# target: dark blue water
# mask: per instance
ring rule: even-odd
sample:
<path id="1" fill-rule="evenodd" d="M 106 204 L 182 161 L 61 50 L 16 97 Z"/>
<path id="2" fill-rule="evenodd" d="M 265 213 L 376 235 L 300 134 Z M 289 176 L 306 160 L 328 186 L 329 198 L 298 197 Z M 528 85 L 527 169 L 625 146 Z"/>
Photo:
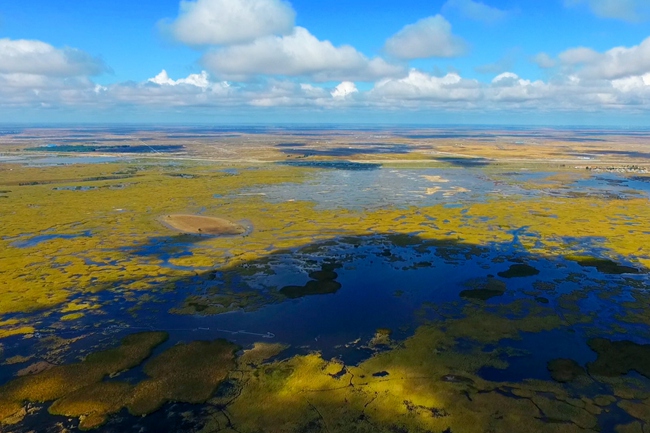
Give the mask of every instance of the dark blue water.
<path id="1" fill-rule="evenodd" d="M 44 242 L 55 239 L 74 239 L 82 237 L 92 237 L 92 232 L 88 230 L 79 233 L 69 234 L 56 234 L 56 233 L 33 236 L 27 236 L 27 239 L 22 240 L 17 240 L 12 243 L 12 246 L 20 248 L 27 248 L 34 247 Z M 19 237 L 22 239 L 23 236 Z"/>

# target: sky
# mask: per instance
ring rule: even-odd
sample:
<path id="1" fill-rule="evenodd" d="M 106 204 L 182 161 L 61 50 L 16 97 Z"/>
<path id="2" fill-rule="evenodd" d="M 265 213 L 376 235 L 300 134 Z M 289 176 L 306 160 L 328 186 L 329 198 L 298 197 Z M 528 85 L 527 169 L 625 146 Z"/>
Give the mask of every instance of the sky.
<path id="1" fill-rule="evenodd" d="M 92 0 L 75 1 L 25 0 L 0 2 L 0 123 L 32 123 L 272 124 L 317 123 L 567 125 L 650 126 L 650 0 L 376 0 L 372 1 L 294 0 Z"/>

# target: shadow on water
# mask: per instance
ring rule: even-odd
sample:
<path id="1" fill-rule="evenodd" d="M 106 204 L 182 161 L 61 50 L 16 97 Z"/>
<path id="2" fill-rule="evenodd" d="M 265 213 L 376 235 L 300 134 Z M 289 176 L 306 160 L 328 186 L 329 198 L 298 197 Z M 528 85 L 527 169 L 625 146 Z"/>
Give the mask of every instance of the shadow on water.
<path id="1" fill-rule="evenodd" d="M 301 147 L 306 146 L 306 143 L 294 143 L 289 142 L 285 143 L 279 143 L 274 146 L 278 147 L 285 148 L 297 147 Z"/>
<path id="2" fill-rule="evenodd" d="M 302 148 L 297 149 L 282 145 L 282 150 L 285 154 L 294 155 L 298 154 L 303 157 L 316 156 L 343 156 L 341 157 L 363 154 L 407 154 L 412 152 L 412 146 L 401 144 L 367 143 L 360 145 L 345 147 L 338 147 L 321 149 L 309 148 L 310 149 Z"/>
<path id="3" fill-rule="evenodd" d="M 351 171 L 364 171 L 380 169 L 382 164 L 372 163 L 362 163 L 347 161 L 306 161 L 288 161 L 278 162 L 278 164 L 287 165 L 297 167 L 308 167 L 326 169 L 331 169 Z"/>
<path id="4" fill-rule="evenodd" d="M 161 261 L 173 269 L 198 271 L 193 276 L 164 282 L 165 289 L 160 294 L 160 313 L 151 318 L 147 311 L 140 313 L 149 325 L 164 327 L 247 330 L 261 335 L 271 332 L 282 342 L 321 351 L 328 356 L 354 357 L 357 350 L 334 349 L 361 336 L 370 337 L 377 328 L 405 329 L 394 334 L 405 338 L 420 322 L 415 313 L 424 303 L 447 304 L 462 301 L 495 305 L 521 300 L 533 302 L 552 312 L 559 304 L 558 297 L 577 289 L 573 280 L 578 275 L 581 281 L 596 281 L 615 292 L 629 278 L 646 281 L 647 275 L 632 263 L 617 263 L 607 258 L 577 257 L 572 259 L 540 257 L 526 253 L 513 243 L 480 246 L 456 241 L 427 240 L 413 235 L 387 235 L 339 238 L 288 250 L 275 251 L 257 260 L 216 269 L 177 268 L 168 263 L 173 259 L 191 257 L 193 250 L 203 248 L 204 237 L 193 235 L 154 238 L 146 244 L 122 249 L 132 254 Z M 614 317 L 618 310 L 608 305 L 608 313 L 602 317 L 602 326 L 606 327 L 617 321 Z M 534 287 L 551 281 L 554 289 L 548 293 Z M 242 334 L 234 336 L 237 343 L 248 343 L 252 339 Z M 314 317 L 337 317 L 337 321 L 313 320 Z M 601 300 L 594 305 L 604 310 L 609 301 Z M 124 321 L 131 321 L 122 312 L 114 311 Z"/>
<path id="5" fill-rule="evenodd" d="M 462 167 L 481 167 L 489 165 L 494 162 L 490 160 L 485 158 L 469 158 L 449 157 L 435 156 L 435 160 L 442 162 L 448 163 L 455 166 Z"/>
<path id="6" fill-rule="evenodd" d="M 521 332 L 518 339 L 501 339 L 485 350 L 502 349 L 509 366 L 501 369 L 485 369 L 480 373 L 488 380 L 515 382 L 531 378 L 551 380 L 547 364 L 557 358 L 572 359 L 582 366 L 595 360 L 596 355 L 588 343 L 596 336 L 611 338 L 612 328 L 629 330 L 622 338 L 648 345 L 650 340 L 633 325 L 617 318 L 626 309 L 611 298 L 600 298 L 589 293 L 595 285 L 606 293 L 629 296 L 631 281 L 647 285 L 647 271 L 634 268 L 632 263 L 623 263 L 616 270 L 634 270 L 638 273 L 607 273 L 597 266 L 601 261 L 582 263 L 578 261 L 532 254 L 511 243 L 477 245 L 456 240 L 432 240 L 413 235 L 387 233 L 368 236 L 340 237 L 273 252 L 255 260 L 198 272 L 191 275 L 150 284 L 154 302 L 139 303 L 132 294 L 120 294 L 123 281 L 110 282 L 98 295 L 106 321 L 117 326 L 113 335 L 116 339 L 139 329 L 166 330 L 170 335 L 168 346 L 180 341 L 225 338 L 245 347 L 262 340 L 292 345 L 283 357 L 319 351 L 326 360 L 336 357 L 349 365 L 358 364 L 375 352 L 349 342 L 370 340 L 378 329 L 391 329 L 394 340 L 403 341 L 424 323 L 441 323 L 468 318 L 468 311 L 486 311 L 495 316 L 494 323 L 487 320 L 480 324 L 483 329 L 502 326 L 500 319 L 515 320 L 533 315 L 538 321 L 559 317 L 562 324 L 544 332 Z M 123 251 L 168 262 L 171 258 L 191 256 L 193 248 L 201 248 L 206 238 L 192 235 L 180 235 L 173 237 L 157 237 L 144 244 L 124 247 Z M 173 414 L 186 405 L 168 404 L 151 417 L 137 418 L 121 413 L 98 431 L 107 432 L 144 425 L 149 431 L 168 415 L 171 421 L 159 431 L 171 431 L 177 421 Z M 61 420 L 54 417 L 28 417 L 15 431 L 38 430 Z M 7 346 L 7 355 L 27 350 L 30 342 L 13 339 Z M 97 328 L 95 315 L 75 327 L 80 335 Z M 568 306 L 567 299 L 584 289 L 589 302 L 577 301 Z M 463 344 L 484 346 L 478 336 L 474 339 L 470 328 Z M 568 314 L 580 314 L 585 320 L 567 321 Z M 42 324 L 56 323 L 56 316 L 42 319 Z M 201 405 L 186 409 L 200 411 Z"/>
<path id="7" fill-rule="evenodd" d="M 603 153 L 608 155 L 623 156 L 636 159 L 650 159 L 650 152 L 629 151 L 619 150 L 614 150 L 608 149 L 608 150 L 597 152 L 599 153 Z"/>

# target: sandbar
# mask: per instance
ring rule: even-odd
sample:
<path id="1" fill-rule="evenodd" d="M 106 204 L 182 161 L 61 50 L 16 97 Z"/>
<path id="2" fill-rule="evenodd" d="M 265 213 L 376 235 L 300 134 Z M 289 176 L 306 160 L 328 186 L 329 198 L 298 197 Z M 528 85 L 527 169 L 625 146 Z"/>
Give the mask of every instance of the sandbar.
<path id="1" fill-rule="evenodd" d="M 195 234 L 222 235 L 240 235 L 246 232 L 246 228 L 239 224 L 226 219 L 216 217 L 182 214 L 172 214 L 163 216 L 159 218 L 160 222 L 173 229 L 184 233 Z"/>

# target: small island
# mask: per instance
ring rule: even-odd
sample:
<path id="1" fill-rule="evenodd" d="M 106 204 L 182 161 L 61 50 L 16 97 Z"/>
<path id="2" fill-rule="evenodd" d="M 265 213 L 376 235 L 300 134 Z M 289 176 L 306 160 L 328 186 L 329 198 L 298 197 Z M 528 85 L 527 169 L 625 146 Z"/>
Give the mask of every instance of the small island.
<path id="1" fill-rule="evenodd" d="M 159 218 L 159 221 L 172 229 L 189 234 L 201 234 L 217 236 L 226 236 L 241 235 L 246 233 L 247 229 L 242 225 L 223 218 L 184 214 L 171 214 Z"/>

